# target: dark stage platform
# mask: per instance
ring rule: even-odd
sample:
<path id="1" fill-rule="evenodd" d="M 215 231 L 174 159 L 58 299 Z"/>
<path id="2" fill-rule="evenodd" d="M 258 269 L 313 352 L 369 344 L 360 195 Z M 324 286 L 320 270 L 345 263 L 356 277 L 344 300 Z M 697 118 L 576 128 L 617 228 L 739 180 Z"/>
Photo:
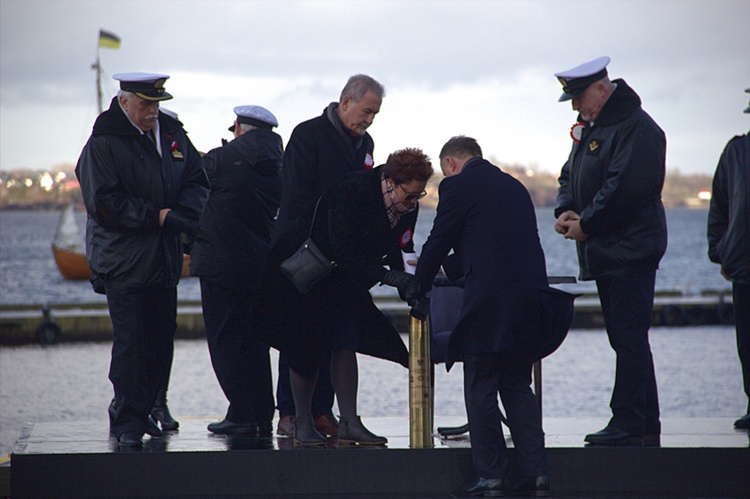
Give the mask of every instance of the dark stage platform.
<path id="1" fill-rule="evenodd" d="M 11 497 L 213 497 L 220 496 L 251 497 L 452 497 L 452 492 L 474 477 L 467 437 L 448 440 L 434 439 L 435 449 L 409 449 L 409 426 L 407 418 L 363 418 L 372 431 L 389 437 L 387 448 L 337 448 L 335 440 L 326 448 L 295 448 L 290 438 L 217 437 L 205 429 L 212 420 L 201 418 L 180 418 L 181 430 L 157 439 L 145 438 L 142 451 L 122 453 L 108 432 L 107 421 L 28 424 L 17 442 L 11 458 Z M 750 442 L 747 431 L 733 431 L 731 418 L 664 419 L 661 448 L 584 448 L 583 435 L 603 428 L 607 419 L 544 418 L 550 468 L 550 479 L 555 497 L 750 497 Z M 436 425 L 447 426 L 464 423 L 458 418 L 441 418 Z"/>

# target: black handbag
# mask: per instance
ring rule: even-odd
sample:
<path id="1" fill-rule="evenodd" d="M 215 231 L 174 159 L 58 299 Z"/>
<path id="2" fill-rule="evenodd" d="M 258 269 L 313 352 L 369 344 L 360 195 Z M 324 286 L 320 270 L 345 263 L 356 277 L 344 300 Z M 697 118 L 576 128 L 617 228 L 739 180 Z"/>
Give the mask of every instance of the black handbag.
<path id="1" fill-rule="evenodd" d="M 312 286 L 328 275 L 336 264 L 324 255 L 311 238 L 312 228 L 320 201 L 320 197 L 316 204 L 312 220 L 308 237 L 294 254 L 281 263 L 281 270 L 292 282 L 300 293 L 305 294 L 309 291 Z"/>

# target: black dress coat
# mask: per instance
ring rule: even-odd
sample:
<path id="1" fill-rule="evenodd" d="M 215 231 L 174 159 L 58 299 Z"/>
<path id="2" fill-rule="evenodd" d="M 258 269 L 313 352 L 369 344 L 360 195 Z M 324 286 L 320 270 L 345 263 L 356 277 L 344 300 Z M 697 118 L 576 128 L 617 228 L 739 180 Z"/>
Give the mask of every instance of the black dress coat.
<path id="1" fill-rule="evenodd" d="M 208 181 L 199 154 L 189 139 L 180 122 L 160 112 L 158 119 L 161 156 L 147 136 L 133 126 L 119 104 L 118 98 L 114 96 L 108 110 L 99 115 L 95 122 L 92 133 L 80 156 L 75 171 L 80 184 L 87 213 L 86 250 L 92 271 L 103 279 L 138 286 L 176 286 L 182 270 L 183 246 L 179 235 L 166 233 L 159 225 L 159 211 L 168 207 L 192 222 L 197 222 L 206 202 L 208 191 Z"/>
<path id="2" fill-rule="evenodd" d="M 392 229 L 385 210 L 381 188 L 380 167 L 372 170 L 350 174 L 337 181 L 322 195 L 313 224 L 312 239 L 326 255 L 337 264 L 328 276 L 314 285 L 306 295 L 300 294 L 288 278 L 280 270 L 280 263 L 293 254 L 307 237 L 310 229 L 310 218 L 302 218 L 279 237 L 272 247 L 251 313 L 254 334 L 286 356 L 292 369 L 302 376 L 311 377 L 328 351 L 334 346 L 337 334 L 355 335 L 349 341 L 358 352 L 393 361 L 408 367 L 408 353 L 403 342 L 391 323 L 373 303 L 369 289 L 384 277 L 386 264 L 393 269 L 403 270 L 401 251 L 413 251 L 413 234 L 417 216 L 417 210 L 402 216 L 398 224 Z M 349 324 L 343 328 L 334 327 L 343 314 L 358 317 L 357 324 Z"/>
<path id="3" fill-rule="evenodd" d="M 555 217 L 570 209 L 579 214 L 581 228 L 590 238 L 576 242 L 580 269 L 580 280 L 590 280 L 655 270 L 667 248 L 667 229 L 666 216 L 661 197 L 665 176 L 666 136 L 656 123 L 642 108 L 639 96 L 621 79 L 616 79 L 617 88 L 607 101 L 593 125 L 586 125 L 579 142 L 574 142 L 568 159 L 561 171 Z"/>
<path id="4" fill-rule="evenodd" d="M 372 137 L 367 133 L 360 137 L 353 137 L 345 130 L 336 113 L 337 103 L 331 103 L 319 116 L 301 123 L 293 130 L 284 153 L 282 173 L 283 197 L 273 236 L 274 241 L 293 226 L 298 219 L 311 216 L 317 199 L 334 181 L 349 173 L 374 168 L 373 155 L 374 143 Z"/>
<path id="5" fill-rule="evenodd" d="M 451 249 L 455 252 L 453 267 L 459 267 L 464 279 L 465 291 L 459 320 L 451 334 L 446 354 L 446 368 L 468 355 L 498 352 L 517 352 L 532 361 L 549 354 L 563 341 L 572 317 L 573 295 L 549 287 L 544 256 L 538 235 L 535 212 L 530 196 L 521 183 L 484 159 L 476 157 L 468 160 L 460 174 L 443 179 L 439 188 L 440 199 L 433 227 L 420 255 L 416 274 L 421 290 L 430 290 L 432 280 Z"/>
<path id="6" fill-rule="evenodd" d="M 271 235 L 279 207 L 281 192 L 280 170 L 282 163 L 283 149 L 281 137 L 271 130 L 259 128 L 245 133 L 220 148 L 213 149 L 203 157 L 203 161 L 211 186 L 210 196 L 200 220 L 200 224 L 206 240 L 196 242 L 191 254 L 191 274 L 218 284 L 226 288 L 247 288 L 254 292 L 270 247 Z"/>

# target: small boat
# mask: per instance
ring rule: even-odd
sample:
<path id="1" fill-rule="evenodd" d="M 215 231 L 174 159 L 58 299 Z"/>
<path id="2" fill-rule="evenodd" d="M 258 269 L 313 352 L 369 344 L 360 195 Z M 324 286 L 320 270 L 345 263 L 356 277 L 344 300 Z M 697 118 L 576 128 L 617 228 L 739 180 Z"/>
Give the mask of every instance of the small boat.
<path id="1" fill-rule="evenodd" d="M 55 262 L 62 277 L 67 280 L 88 280 L 91 275 L 91 270 L 87 260 L 83 233 L 76 220 L 73 205 L 69 204 L 63 211 L 60 217 L 51 246 Z M 181 274 L 181 278 L 190 277 L 190 255 L 184 253 Z"/>
<path id="2" fill-rule="evenodd" d="M 55 262 L 61 275 L 67 280 L 88 280 L 91 274 L 85 251 L 84 237 L 75 217 L 73 205 L 69 204 L 63 211 L 60 217 L 51 246 Z"/>

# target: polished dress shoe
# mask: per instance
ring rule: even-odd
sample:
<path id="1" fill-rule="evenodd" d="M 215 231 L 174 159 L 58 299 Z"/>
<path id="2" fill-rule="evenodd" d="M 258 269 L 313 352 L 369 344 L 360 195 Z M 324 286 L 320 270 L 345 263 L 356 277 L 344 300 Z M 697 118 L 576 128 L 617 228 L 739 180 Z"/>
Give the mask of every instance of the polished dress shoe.
<path id="1" fill-rule="evenodd" d="M 750 410 L 747 414 L 738 419 L 734 422 L 734 428 L 737 429 L 750 429 Z"/>
<path id="2" fill-rule="evenodd" d="M 465 425 L 454 427 L 438 427 L 437 431 L 442 437 L 457 436 L 462 435 L 469 432 L 469 427 L 468 423 L 464 424 Z"/>
<path id="3" fill-rule="evenodd" d="M 142 439 L 142 435 L 135 432 L 126 432 L 118 437 L 118 444 L 123 447 L 140 447 L 143 443 Z"/>
<path id="4" fill-rule="evenodd" d="M 273 431 L 273 421 L 261 421 L 257 423 L 258 429 L 258 437 L 265 438 L 271 438 Z"/>
<path id="5" fill-rule="evenodd" d="M 584 440 L 590 444 L 594 445 L 613 446 L 643 446 L 643 436 L 634 436 L 616 427 L 608 425 L 605 428 L 598 432 L 591 434 L 585 436 Z"/>
<path id="6" fill-rule="evenodd" d="M 462 490 L 463 494 L 470 496 L 482 496 L 497 497 L 504 496 L 504 492 L 503 479 L 497 478 L 496 479 L 479 477 L 475 482 Z"/>
<path id="7" fill-rule="evenodd" d="M 382 445 L 386 444 L 388 440 L 384 437 L 375 435 L 363 425 L 359 416 L 352 418 L 341 418 L 339 423 L 338 442 L 339 445 Z"/>
<path id="8" fill-rule="evenodd" d="M 518 484 L 512 487 L 507 491 L 508 495 L 514 496 L 537 497 L 548 497 L 550 494 L 550 484 L 547 474 L 529 478 L 523 480 Z"/>
<path id="9" fill-rule="evenodd" d="M 316 428 L 314 427 L 312 418 L 311 416 L 303 419 L 299 418 L 295 418 L 294 443 L 295 446 L 325 446 L 327 442 L 326 437 L 320 434 Z"/>
<path id="10" fill-rule="evenodd" d="M 147 422 L 146 433 L 153 437 L 159 438 L 163 436 L 163 433 L 151 416 L 149 414 Z"/>
<path id="11" fill-rule="evenodd" d="M 277 428 L 276 434 L 279 436 L 290 437 L 294 437 L 295 427 L 295 415 L 287 415 L 282 417 L 281 417 L 278 423 Z"/>
<path id="12" fill-rule="evenodd" d="M 326 436 L 337 436 L 339 431 L 339 423 L 333 414 L 329 413 L 314 418 L 314 425 L 318 432 Z"/>
<path id="13" fill-rule="evenodd" d="M 179 429 L 179 422 L 174 419 L 171 414 L 167 405 L 167 390 L 160 390 L 158 393 L 151 412 L 152 418 L 161 425 L 161 429 L 165 431 L 175 431 Z"/>
<path id="14" fill-rule="evenodd" d="M 249 433 L 256 434 L 258 430 L 258 426 L 256 422 L 240 423 L 233 423 L 225 418 L 219 422 L 210 423 L 206 428 L 211 432 L 217 434 L 247 434 Z"/>

